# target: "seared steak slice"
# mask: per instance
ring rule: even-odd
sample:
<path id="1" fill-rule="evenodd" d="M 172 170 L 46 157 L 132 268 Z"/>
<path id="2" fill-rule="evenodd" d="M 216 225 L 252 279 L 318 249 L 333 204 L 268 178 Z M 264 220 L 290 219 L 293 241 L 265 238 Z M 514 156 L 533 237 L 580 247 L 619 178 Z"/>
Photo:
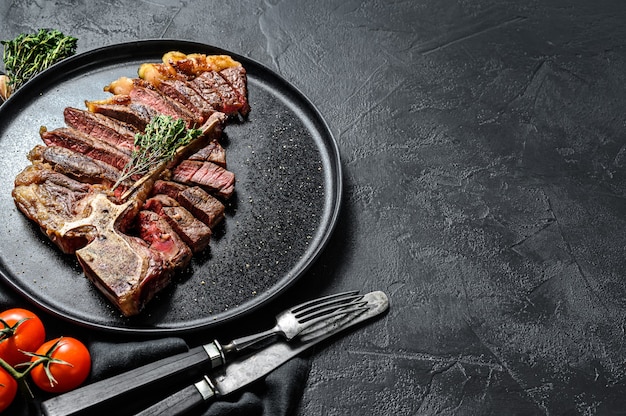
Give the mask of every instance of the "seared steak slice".
<path id="1" fill-rule="evenodd" d="M 183 207 L 174 199 L 166 195 L 160 194 L 147 200 L 143 208 L 155 212 L 164 218 L 172 228 L 192 250 L 192 252 L 197 253 L 203 251 L 209 244 L 212 233 L 210 228 L 192 215 L 188 210 Z"/>
<path id="2" fill-rule="evenodd" d="M 67 125 L 92 137 L 106 142 L 129 154 L 133 151 L 135 147 L 134 143 L 135 135 L 139 130 L 131 125 L 122 122 L 113 118 L 107 117 L 101 114 L 91 112 L 70 107 L 64 109 L 64 118 Z"/>
<path id="3" fill-rule="evenodd" d="M 129 155 L 121 151 L 117 148 L 105 142 L 94 139 L 87 135 L 75 129 L 62 127 L 51 131 L 46 131 L 45 128 L 40 132 L 42 140 L 49 146 L 58 146 L 67 148 L 95 159 L 106 163 L 118 169 L 122 170 L 126 164 L 130 159 Z"/>
<path id="4" fill-rule="evenodd" d="M 144 106 L 137 104 L 113 104 L 94 102 L 88 102 L 87 105 L 90 111 L 112 118 L 131 125 L 141 131 L 144 131 L 146 126 L 154 115 L 155 113 Z"/>
<path id="5" fill-rule="evenodd" d="M 178 194 L 178 198 L 177 200 L 182 206 L 186 208 L 196 217 L 212 229 L 222 221 L 224 217 L 225 207 L 218 199 L 212 196 L 202 189 L 196 186 L 187 188 Z"/>
<path id="6" fill-rule="evenodd" d="M 188 158 L 189 160 L 204 161 L 208 161 L 216 164 L 226 169 L 226 154 L 225 150 L 217 140 L 212 140 L 209 144 L 192 155 Z"/>
<path id="7" fill-rule="evenodd" d="M 167 221 L 158 214 L 152 211 L 142 210 L 138 216 L 138 228 L 140 237 L 149 244 L 150 249 L 156 251 L 161 256 L 165 269 L 172 272 L 177 269 L 183 269 L 187 267 L 192 257 L 192 253 L 190 249 L 170 226 Z"/>
<path id="8" fill-rule="evenodd" d="M 177 201 L 178 201 L 180 192 L 184 191 L 187 187 L 185 185 L 170 181 L 162 180 L 158 180 L 154 183 L 151 194 L 153 196 L 162 194 L 170 197 Z"/>
<path id="9" fill-rule="evenodd" d="M 197 91 L 203 98 L 206 101 L 214 108 L 218 111 L 223 112 L 224 107 L 222 98 L 220 94 L 216 91 L 212 83 L 205 79 L 201 77 L 197 77 L 189 82 L 189 85 Z"/>
<path id="10" fill-rule="evenodd" d="M 201 124 L 201 120 L 196 118 L 189 110 L 185 109 L 151 87 L 146 87 L 135 85 L 131 91 L 130 96 L 133 103 L 137 103 L 149 108 L 160 114 L 170 116 L 176 119 L 180 119 L 184 120 L 188 128 Z"/>
<path id="11" fill-rule="evenodd" d="M 196 115 L 202 122 L 206 121 L 212 113 L 216 111 L 199 93 L 186 82 L 178 79 L 172 79 L 168 80 L 163 80 L 156 86 L 158 90 L 171 99 L 176 101 Z"/>
<path id="12" fill-rule="evenodd" d="M 164 194 L 176 200 L 179 204 L 187 209 L 192 215 L 200 220 L 211 228 L 217 225 L 224 217 L 225 206 L 216 198 L 197 186 L 191 187 L 171 181 L 157 180 L 152 189 L 152 195 Z"/>
<path id="13" fill-rule="evenodd" d="M 219 110 L 230 116 L 234 116 L 242 109 L 244 105 L 240 100 L 238 95 L 226 80 L 215 71 L 206 71 L 194 79 L 192 82 L 207 101 L 211 103 L 216 100 L 213 94 L 217 93 L 220 99 L 219 107 L 215 107 Z"/>
<path id="14" fill-rule="evenodd" d="M 248 103 L 247 82 L 247 74 L 245 68 L 242 66 L 234 66 L 221 70 L 219 73 L 230 85 L 237 94 L 239 101 L 242 105 L 238 112 L 245 117 L 250 112 L 250 107 Z"/>
<path id="15" fill-rule="evenodd" d="M 212 233 L 211 229 L 205 224 L 193 216 L 188 210 L 181 206 L 174 206 L 170 207 L 163 207 L 162 213 L 168 223 L 191 249 L 194 254 L 205 250 L 209 244 Z"/>
<path id="16" fill-rule="evenodd" d="M 194 160 L 185 160 L 176 166 L 172 173 L 172 180 L 183 183 L 193 185 L 200 185 L 220 196 L 227 199 L 234 193 L 235 177 L 233 173 L 214 163 Z"/>
<path id="17" fill-rule="evenodd" d="M 86 245 L 93 237 L 93 229 L 89 227 L 84 227 L 65 234 L 60 233 L 65 224 L 85 217 L 87 212 L 87 206 L 94 195 L 94 188 L 90 185 L 79 182 L 52 170 L 48 166 L 41 164 L 27 166 L 15 179 L 15 186 L 12 193 L 16 206 L 25 216 L 39 225 L 44 233 L 65 253 L 74 253 L 77 249 Z"/>
<path id="18" fill-rule="evenodd" d="M 114 167 L 110 165 L 69 149 L 58 146 L 48 146 L 38 145 L 29 152 L 28 159 L 34 163 L 47 163 L 51 165 L 54 170 L 70 177 L 84 183 L 97 184 L 101 184 L 109 188 L 117 181 L 120 175 L 120 171 Z M 125 186 L 130 186 L 130 183 L 126 183 Z"/>

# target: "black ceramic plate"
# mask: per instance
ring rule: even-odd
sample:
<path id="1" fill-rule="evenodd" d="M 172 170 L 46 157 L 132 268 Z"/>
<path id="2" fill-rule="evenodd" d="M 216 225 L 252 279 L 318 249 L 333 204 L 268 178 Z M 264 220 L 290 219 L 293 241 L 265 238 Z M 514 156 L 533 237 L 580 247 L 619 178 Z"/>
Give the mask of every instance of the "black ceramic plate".
<path id="1" fill-rule="evenodd" d="M 10 286 L 38 306 L 56 315 L 84 326 L 107 330 L 137 333 L 178 333 L 211 327 L 251 312 L 274 298 L 299 279 L 315 260 L 330 236 L 338 215 L 341 191 L 341 170 L 337 147 L 330 131 L 315 107 L 294 87 L 270 70 L 247 58 L 204 44 L 170 40 L 153 40 L 114 45 L 74 56 L 49 69 L 24 86 L 0 108 L 0 151 L 4 167 L 0 171 L 0 207 L 3 219 L 0 223 L 0 275 Z M 41 142 L 38 134 L 40 126 L 55 128 L 63 125 L 63 109 L 68 106 L 84 108 L 84 101 L 105 98 L 104 86 L 121 76 L 135 77 L 140 63 L 159 62 L 162 55 L 172 49 L 187 53 L 228 54 L 243 64 L 248 72 L 249 100 L 252 110 L 247 121 L 229 124 L 224 131 L 228 168 L 236 174 L 236 193 L 228 203 L 224 224 L 216 232 L 207 252 L 194 258 L 189 272 L 176 277 L 173 283 L 156 297 L 138 317 L 125 318 L 99 294 L 84 276 L 74 256 L 63 255 L 38 229 L 17 210 L 11 196 L 15 176 L 29 163 L 26 157 L 28 151 Z"/>

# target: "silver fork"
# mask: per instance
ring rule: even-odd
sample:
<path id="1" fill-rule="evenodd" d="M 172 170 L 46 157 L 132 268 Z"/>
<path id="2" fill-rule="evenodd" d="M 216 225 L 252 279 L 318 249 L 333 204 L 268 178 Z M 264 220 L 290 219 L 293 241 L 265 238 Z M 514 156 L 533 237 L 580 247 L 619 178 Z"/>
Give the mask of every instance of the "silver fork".
<path id="1" fill-rule="evenodd" d="M 239 352 L 273 336 L 283 336 L 288 342 L 307 329 L 324 320 L 334 317 L 365 311 L 369 307 L 367 301 L 363 300 L 363 295 L 358 294 L 358 290 L 326 296 L 297 305 L 282 312 L 276 316 L 276 325 L 271 329 L 248 336 L 235 339 L 221 347 L 224 353 Z"/>

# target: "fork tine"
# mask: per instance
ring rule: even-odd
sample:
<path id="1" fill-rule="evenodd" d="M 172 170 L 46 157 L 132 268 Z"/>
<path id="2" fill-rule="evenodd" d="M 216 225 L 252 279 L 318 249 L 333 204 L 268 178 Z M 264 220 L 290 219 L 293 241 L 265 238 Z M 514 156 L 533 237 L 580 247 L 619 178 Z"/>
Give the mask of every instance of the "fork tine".
<path id="1" fill-rule="evenodd" d="M 316 305 L 323 303 L 327 301 L 331 301 L 348 296 L 353 296 L 358 295 L 359 291 L 358 290 L 348 291 L 349 292 L 338 293 L 315 299 L 308 301 L 290 308 L 291 313 L 297 313 L 303 310 Z"/>
<path id="2" fill-rule="evenodd" d="M 251 335 L 238 338 L 222 346 L 223 350 L 227 353 L 234 351 L 240 351 L 258 343 L 272 336 L 281 335 L 288 340 L 292 339 L 304 330 L 311 327 L 317 323 L 333 317 L 342 316 L 352 313 L 362 312 L 369 309 L 369 302 L 357 291 L 349 291 L 314 299 L 288 309 L 276 315 L 276 324 L 273 328 Z"/>
<path id="3" fill-rule="evenodd" d="M 303 320 L 299 320 L 304 329 L 309 327 L 321 321 L 326 320 L 333 317 L 350 314 L 351 313 L 362 312 L 370 308 L 367 301 L 362 301 L 360 302 L 356 302 L 352 304 L 342 306 L 338 308 L 326 308 L 326 310 L 323 314 L 321 310 L 320 312 L 310 316 L 308 316 Z"/>
<path id="4" fill-rule="evenodd" d="M 362 306 L 368 302 L 360 301 L 364 296 L 358 295 L 353 295 L 343 298 L 324 302 L 320 304 L 311 306 L 304 310 L 303 310 L 293 314 L 299 322 L 303 323 L 320 316 L 326 316 L 336 311 L 340 311 L 346 308 L 357 305 Z"/>
<path id="5" fill-rule="evenodd" d="M 333 305 L 344 306 L 363 298 L 363 295 L 358 294 L 358 292 L 348 292 L 316 299 L 290 309 L 290 312 L 297 317 L 305 317 L 306 315 L 313 314 L 322 309 L 333 306 Z"/>

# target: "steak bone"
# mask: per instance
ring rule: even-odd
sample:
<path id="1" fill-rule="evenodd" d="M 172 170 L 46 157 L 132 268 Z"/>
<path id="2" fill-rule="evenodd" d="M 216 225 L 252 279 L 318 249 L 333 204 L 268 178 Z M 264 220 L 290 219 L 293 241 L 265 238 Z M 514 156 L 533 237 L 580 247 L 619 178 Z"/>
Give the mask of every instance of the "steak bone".
<path id="1" fill-rule="evenodd" d="M 161 261 L 141 239 L 124 234 L 123 230 L 128 226 L 128 222 L 137 215 L 140 204 L 135 198 L 119 205 L 110 201 L 105 194 L 100 193 L 95 195 L 90 204 L 91 213 L 88 217 L 72 222 L 66 223 L 60 231 L 62 235 L 84 227 L 95 227 L 95 238 L 82 248 L 76 251 L 77 258 L 89 280 L 126 316 L 136 315 L 155 294 L 169 283 L 170 274 L 159 271 L 162 267 Z"/>

